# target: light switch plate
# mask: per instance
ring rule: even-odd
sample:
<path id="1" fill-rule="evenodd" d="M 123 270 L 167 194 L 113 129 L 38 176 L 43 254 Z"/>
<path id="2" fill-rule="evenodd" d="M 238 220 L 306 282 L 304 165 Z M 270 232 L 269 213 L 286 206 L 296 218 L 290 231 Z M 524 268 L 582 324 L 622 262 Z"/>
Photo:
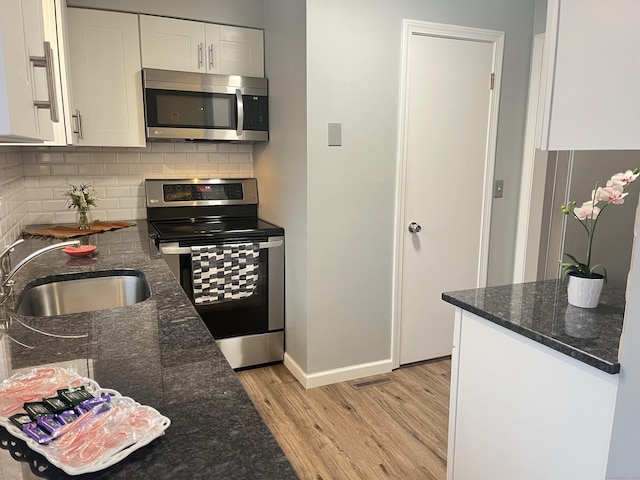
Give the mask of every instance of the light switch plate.
<path id="1" fill-rule="evenodd" d="M 341 123 L 328 123 L 328 146 L 341 146 Z"/>
<path id="2" fill-rule="evenodd" d="M 495 180 L 494 187 L 494 192 L 493 197 L 496 198 L 503 198 L 504 182 L 503 180 Z"/>

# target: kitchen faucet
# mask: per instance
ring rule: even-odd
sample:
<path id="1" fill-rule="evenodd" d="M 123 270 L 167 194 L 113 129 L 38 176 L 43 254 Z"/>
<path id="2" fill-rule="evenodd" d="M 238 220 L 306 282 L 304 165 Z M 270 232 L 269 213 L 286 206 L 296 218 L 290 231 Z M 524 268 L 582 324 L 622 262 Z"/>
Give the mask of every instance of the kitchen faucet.
<path id="1" fill-rule="evenodd" d="M 7 272 L 10 266 L 8 261 L 9 253 L 13 251 L 14 247 L 23 242 L 23 239 L 19 239 L 11 245 L 5 248 L 0 255 L 0 305 L 5 303 L 10 293 L 14 282 L 13 278 L 20 269 L 37 257 L 50 251 L 55 250 L 69 246 L 76 246 L 80 245 L 80 240 L 75 240 L 53 244 L 40 249 L 32 253 L 19 262 L 14 268 Z"/>

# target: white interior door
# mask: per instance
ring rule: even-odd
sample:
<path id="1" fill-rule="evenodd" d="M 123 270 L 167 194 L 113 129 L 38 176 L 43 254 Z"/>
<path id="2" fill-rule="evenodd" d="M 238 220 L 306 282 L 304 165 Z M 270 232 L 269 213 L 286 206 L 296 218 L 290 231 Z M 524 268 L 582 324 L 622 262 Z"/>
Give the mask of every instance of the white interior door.
<path id="1" fill-rule="evenodd" d="M 454 308 L 440 299 L 442 292 L 484 286 L 486 279 L 487 245 L 494 156 L 496 104 L 491 84 L 492 73 L 500 71 L 496 67 L 496 40 L 491 41 L 440 35 L 412 34 L 407 49 L 405 79 L 404 146 L 403 211 L 399 212 L 399 233 L 400 263 L 397 319 L 399 323 L 399 365 L 451 354 L 454 319 Z"/>

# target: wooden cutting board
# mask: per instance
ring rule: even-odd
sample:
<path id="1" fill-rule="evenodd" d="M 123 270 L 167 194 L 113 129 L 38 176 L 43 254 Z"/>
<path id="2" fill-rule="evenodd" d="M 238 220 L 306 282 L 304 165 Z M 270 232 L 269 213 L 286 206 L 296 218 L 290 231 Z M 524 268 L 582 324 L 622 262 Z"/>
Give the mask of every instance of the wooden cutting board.
<path id="1" fill-rule="evenodd" d="M 92 228 L 88 230 L 79 230 L 75 224 L 38 227 L 27 227 L 22 230 L 23 234 L 37 236 L 52 237 L 62 239 L 70 238 L 80 236 L 95 234 L 111 230 L 124 228 L 137 225 L 135 222 L 125 221 L 96 221 L 92 223 Z"/>

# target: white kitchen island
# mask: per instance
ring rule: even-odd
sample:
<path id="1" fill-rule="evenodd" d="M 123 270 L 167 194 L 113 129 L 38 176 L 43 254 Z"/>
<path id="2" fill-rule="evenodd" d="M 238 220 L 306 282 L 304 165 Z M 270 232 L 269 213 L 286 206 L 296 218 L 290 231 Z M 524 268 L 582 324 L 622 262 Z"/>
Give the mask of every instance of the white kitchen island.
<path id="1" fill-rule="evenodd" d="M 452 364 L 449 430 L 448 480 L 591 480 L 605 480 L 619 378 L 617 356 L 623 316 L 624 291 L 607 290 L 597 309 L 580 309 L 567 304 L 564 283 L 557 281 L 545 281 L 443 294 L 443 299 L 456 306 Z"/>

